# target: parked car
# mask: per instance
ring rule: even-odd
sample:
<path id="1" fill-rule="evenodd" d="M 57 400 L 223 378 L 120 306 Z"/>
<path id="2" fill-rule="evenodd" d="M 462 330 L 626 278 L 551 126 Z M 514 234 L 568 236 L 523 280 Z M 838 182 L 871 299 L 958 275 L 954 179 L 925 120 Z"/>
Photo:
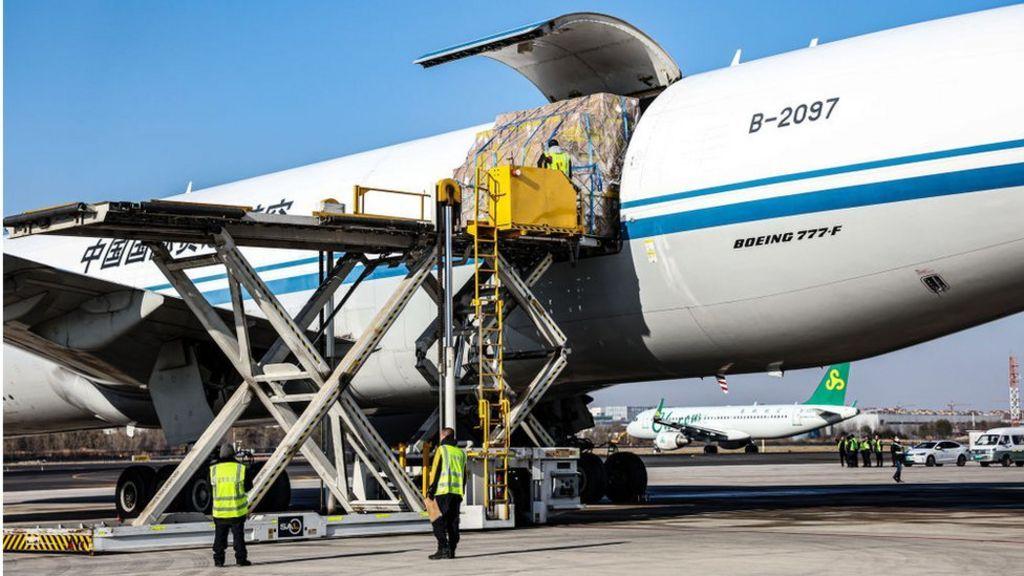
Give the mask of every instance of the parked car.
<path id="1" fill-rule="evenodd" d="M 969 447 L 949 440 L 921 442 L 907 451 L 905 457 L 905 465 L 910 466 L 917 464 L 922 464 L 926 466 L 941 466 L 945 464 L 955 464 L 959 466 L 964 466 L 970 457 Z"/>
<path id="2" fill-rule="evenodd" d="M 971 447 L 970 452 L 973 460 L 979 462 L 981 466 L 986 467 L 993 463 L 999 463 L 1006 468 L 1013 462 L 1019 467 L 1024 467 L 1024 427 L 1005 427 L 992 429 L 977 437 Z"/>

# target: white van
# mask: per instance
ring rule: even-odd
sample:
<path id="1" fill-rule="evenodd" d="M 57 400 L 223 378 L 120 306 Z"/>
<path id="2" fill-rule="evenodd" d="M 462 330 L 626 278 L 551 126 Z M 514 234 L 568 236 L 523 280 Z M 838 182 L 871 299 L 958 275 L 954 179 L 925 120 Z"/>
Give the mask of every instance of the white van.
<path id="1" fill-rule="evenodd" d="M 971 442 L 970 452 L 973 461 L 979 462 L 981 466 L 986 467 L 992 463 L 999 463 L 1006 468 L 1013 462 L 1019 467 L 1024 467 L 1024 427 L 1004 427 L 991 429 L 980 435 Z"/>

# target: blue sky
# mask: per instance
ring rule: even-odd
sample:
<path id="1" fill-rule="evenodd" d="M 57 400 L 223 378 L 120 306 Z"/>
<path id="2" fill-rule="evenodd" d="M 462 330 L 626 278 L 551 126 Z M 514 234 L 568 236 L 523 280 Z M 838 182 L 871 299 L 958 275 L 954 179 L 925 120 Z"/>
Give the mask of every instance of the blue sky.
<path id="1" fill-rule="evenodd" d="M 562 13 L 583 10 L 608 13 L 630 21 L 661 43 L 687 75 L 728 65 L 737 47 L 747 60 L 804 47 L 813 36 L 825 42 L 896 26 L 1013 3 L 1004 1 L 892 1 L 540 2 L 348 2 L 7 0 L 4 4 L 4 215 L 70 200 L 151 198 L 183 191 L 190 179 L 199 188 L 489 121 L 498 113 L 544 103 L 530 83 L 497 63 L 480 57 L 425 71 L 410 63 L 421 53 Z M 1024 349 L 1024 320 L 1019 316 L 917 348 L 862 363 L 854 378 L 863 381 L 862 403 L 896 402 L 931 406 L 953 401 L 988 407 L 1005 398 L 1006 354 L 1011 348 Z M 679 402 L 719 400 L 713 381 L 647 384 L 602 392 L 601 403 L 645 403 L 662 395 Z M 817 379 L 813 371 L 779 380 L 756 376 L 734 379 L 730 401 L 802 399 Z M 919 398 L 925 392 L 942 391 L 926 401 Z M 920 355 L 930 350 L 940 361 Z M 985 386 L 981 397 L 969 391 Z"/>

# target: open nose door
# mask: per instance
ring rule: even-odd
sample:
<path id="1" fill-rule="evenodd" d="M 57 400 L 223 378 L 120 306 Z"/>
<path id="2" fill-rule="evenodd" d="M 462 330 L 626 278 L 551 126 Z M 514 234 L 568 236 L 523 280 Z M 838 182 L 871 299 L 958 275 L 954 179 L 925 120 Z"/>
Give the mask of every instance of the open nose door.
<path id="1" fill-rule="evenodd" d="M 609 93 L 643 98 L 653 96 L 680 78 L 682 73 L 672 58 L 654 41 L 634 26 L 620 19 L 596 13 L 572 13 L 429 53 L 413 62 L 426 68 L 478 54 L 497 60 L 513 68 L 531 81 L 552 102 L 599 93 Z"/>

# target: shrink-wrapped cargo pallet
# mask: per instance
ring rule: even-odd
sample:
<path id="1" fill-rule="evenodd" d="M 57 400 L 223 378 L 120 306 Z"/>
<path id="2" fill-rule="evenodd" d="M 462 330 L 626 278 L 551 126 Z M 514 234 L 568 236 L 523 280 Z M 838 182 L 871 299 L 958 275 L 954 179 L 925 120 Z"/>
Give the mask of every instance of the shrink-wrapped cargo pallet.
<path id="1" fill-rule="evenodd" d="M 573 167 L 571 179 L 579 192 L 579 200 L 582 210 L 582 225 L 587 234 L 605 237 L 614 236 L 618 225 L 618 190 L 626 148 L 638 117 L 638 99 L 608 94 L 597 94 L 553 103 L 537 108 L 498 115 L 492 129 L 478 133 L 463 165 L 456 169 L 453 177 L 464 185 L 463 222 L 473 220 L 475 207 L 471 192 L 478 165 L 483 170 L 506 164 L 535 166 L 549 139 L 556 139 L 561 149 L 570 155 Z M 485 198 L 481 198 L 481 205 L 486 206 Z"/>

